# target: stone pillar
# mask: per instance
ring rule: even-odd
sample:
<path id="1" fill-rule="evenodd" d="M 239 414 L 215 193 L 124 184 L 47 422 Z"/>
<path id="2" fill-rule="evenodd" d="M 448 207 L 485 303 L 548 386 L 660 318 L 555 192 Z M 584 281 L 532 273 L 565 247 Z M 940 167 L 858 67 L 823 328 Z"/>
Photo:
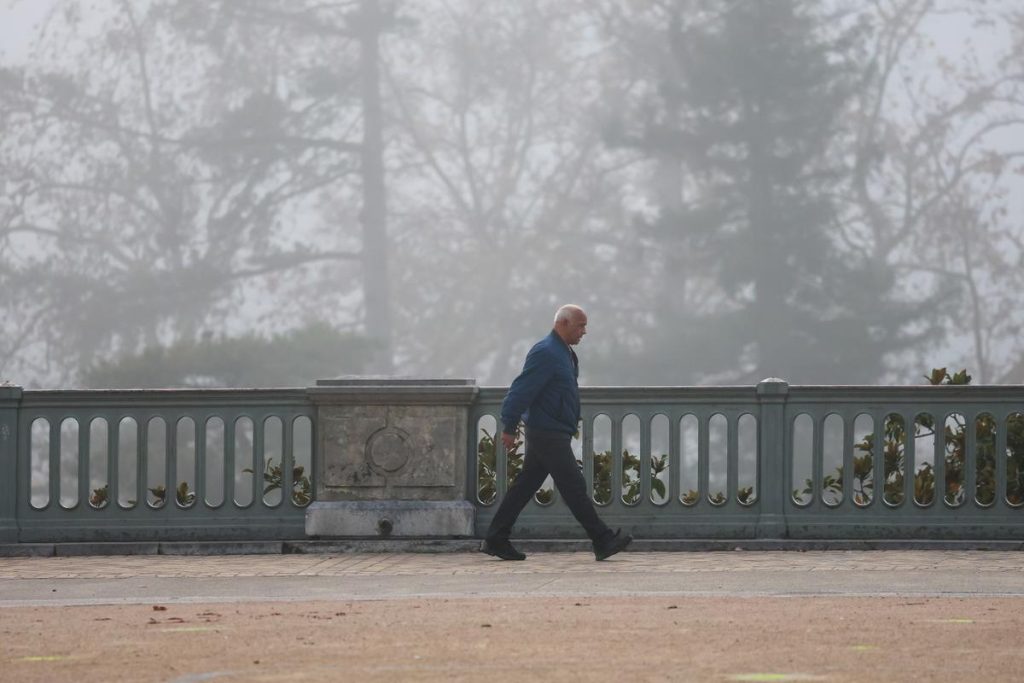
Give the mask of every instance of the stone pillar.
<path id="1" fill-rule="evenodd" d="M 19 483 L 18 462 L 18 412 L 23 390 L 19 387 L 0 386 L 0 542 L 17 542 L 19 538 L 19 529 L 17 521 L 17 488 Z"/>
<path id="2" fill-rule="evenodd" d="M 760 486 L 759 494 L 761 513 L 758 521 L 756 533 L 758 538 L 779 539 L 788 536 L 785 512 L 786 499 L 789 494 L 790 474 L 785 446 L 786 442 L 785 403 L 788 396 L 789 384 L 779 378 L 767 378 L 756 385 L 756 393 L 760 404 L 759 431 L 759 442 L 760 464 L 759 470 Z"/>
<path id="3" fill-rule="evenodd" d="M 308 391 L 318 410 L 317 439 L 314 457 L 315 501 L 307 508 L 305 528 L 309 537 L 445 537 L 474 535 L 474 507 L 466 498 L 466 489 L 469 409 L 479 391 L 472 380 L 346 378 L 320 381 Z"/>

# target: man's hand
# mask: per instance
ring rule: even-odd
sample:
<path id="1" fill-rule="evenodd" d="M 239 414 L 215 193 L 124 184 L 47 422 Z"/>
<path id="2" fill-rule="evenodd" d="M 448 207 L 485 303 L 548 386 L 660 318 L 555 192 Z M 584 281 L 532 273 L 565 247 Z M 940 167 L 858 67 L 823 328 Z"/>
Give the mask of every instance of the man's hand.
<path id="1" fill-rule="evenodd" d="M 516 436 L 512 434 L 506 432 L 502 432 L 501 436 L 501 440 L 504 447 L 507 452 L 511 451 L 516 441 Z"/>

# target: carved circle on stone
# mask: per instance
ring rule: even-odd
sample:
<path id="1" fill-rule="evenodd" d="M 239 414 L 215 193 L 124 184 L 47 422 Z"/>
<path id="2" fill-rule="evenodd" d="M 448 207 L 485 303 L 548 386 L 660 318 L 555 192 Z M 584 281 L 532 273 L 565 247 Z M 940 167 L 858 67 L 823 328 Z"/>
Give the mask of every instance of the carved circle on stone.
<path id="1" fill-rule="evenodd" d="M 367 441 L 366 453 L 368 462 L 377 469 L 390 473 L 396 472 L 406 465 L 411 455 L 411 450 L 408 440 L 408 433 L 390 426 L 373 433 Z"/>

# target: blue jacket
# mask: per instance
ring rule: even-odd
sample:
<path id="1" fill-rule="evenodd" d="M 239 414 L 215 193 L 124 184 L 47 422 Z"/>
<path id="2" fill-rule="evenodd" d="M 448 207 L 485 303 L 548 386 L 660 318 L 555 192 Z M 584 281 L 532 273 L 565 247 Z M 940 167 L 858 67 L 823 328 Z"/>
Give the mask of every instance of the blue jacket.
<path id="1" fill-rule="evenodd" d="M 573 434 L 577 431 L 580 418 L 580 404 L 578 384 L 578 360 L 569 346 L 553 330 L 549 335 L 534 345 L 526 356 L 523 369 L 511 385 L 502 405 L 501 416 L 504 432 L 515 434 L 521 418 L 531 428 Z"/>

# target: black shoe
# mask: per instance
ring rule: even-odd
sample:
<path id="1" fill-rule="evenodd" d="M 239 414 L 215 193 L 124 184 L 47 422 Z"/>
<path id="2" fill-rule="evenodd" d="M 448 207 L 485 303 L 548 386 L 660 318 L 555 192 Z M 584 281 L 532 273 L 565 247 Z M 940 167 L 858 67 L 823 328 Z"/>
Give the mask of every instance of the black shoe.
<path id="1" fill-rule="evenodd" d="M 513 545 L 507 540 L 501 541 L 493 541 L 485 540 L 479 550 L 488 555 L 495 556 L 503 560 L 512 560 L 517 561 L 526 559 L 526 555 L 515 549 Z"/>
<path id="2" fill-rule="evenodd" d="M 615 531 L 615 535 L 600 544 L 594 543 L 594 551 L 596 560 L 601 561 L 606 559 L 618 553 L 626 548 L 633 539 L 631 535 L 621 533 L 621 529 Z"/>

